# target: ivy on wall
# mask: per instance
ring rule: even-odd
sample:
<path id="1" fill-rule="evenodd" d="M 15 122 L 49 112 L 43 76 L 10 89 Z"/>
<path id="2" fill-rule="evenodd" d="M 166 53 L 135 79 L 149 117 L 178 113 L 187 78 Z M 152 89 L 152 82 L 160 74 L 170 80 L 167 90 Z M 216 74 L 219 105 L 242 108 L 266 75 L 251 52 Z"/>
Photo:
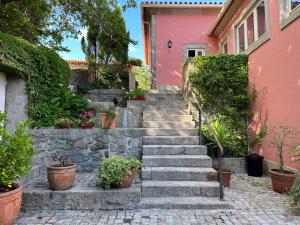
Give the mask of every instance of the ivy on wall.
<path id="1" fill-rule="evenodd" d="M 226 127 L 226 133 L 231 133 L 234 137 L 230 139 L 231 143 L 226 143 L 229 150 L 227 154 L 235 156 L 242 156 L 248 151 L 248 140 L 247 119 L 249 115 L 249 106 L 250 104 L 256 96 L 256 92 L 254 89 L 249 92 L 248 87 L 248 60 L 246 55 L 224 55 L 216 55 L 191 58 L 190 62 L 194 65 L 195 71 L 191 74 L 190 79 L 191 85 L 201 94 L 201 106 L 211 117 L 216 119 L 212 123 L 218 123 L 218 126 Z M 206 138 L 213 140 L 211 135 L 207 134 L 206 130 Z"/>
<path id="2" fill-rule="evenodd" d="M 22 39 L 4 33 L 0 33 L 0 71 L 2 71 L 8 75 L 19 75 L 26 81 L 26 90 L 28 97 L 28 107 L 27 109 L 29 117 L 33 120 L 33 125 L 38 127 L 45 126 L 53 126 L 56 120 L 61 117 L 71 117 L 83 110 L 87 102 L 79 96 L 70 92 L 69 89 L 70 69 L 67 63 L 55 52 L 43 46 L 37 47 Z"/>

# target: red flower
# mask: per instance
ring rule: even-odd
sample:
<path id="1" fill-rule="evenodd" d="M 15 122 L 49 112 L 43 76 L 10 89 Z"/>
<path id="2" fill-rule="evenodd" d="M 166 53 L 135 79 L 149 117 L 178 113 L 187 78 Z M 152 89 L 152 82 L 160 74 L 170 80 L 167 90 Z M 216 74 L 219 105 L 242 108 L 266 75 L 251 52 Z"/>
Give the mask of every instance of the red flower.
<path id="1" fill-rule="evenodd" d="M 93 113 L 91 112 L 84 112 L 80 114 L 80 118 L 87 119 L 88 119 L 93 117 Z"/>

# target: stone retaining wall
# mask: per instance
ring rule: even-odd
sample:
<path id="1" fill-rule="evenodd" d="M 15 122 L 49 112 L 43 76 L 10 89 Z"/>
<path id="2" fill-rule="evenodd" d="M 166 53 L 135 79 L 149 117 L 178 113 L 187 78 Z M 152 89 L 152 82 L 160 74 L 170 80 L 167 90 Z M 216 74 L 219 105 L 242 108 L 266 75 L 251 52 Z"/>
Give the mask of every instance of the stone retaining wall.
<path id="1" fill-rule="evenodd" d="M 78 164 L 77 172 L 90 172 L 97 168 L 101 160 L 107 155 L 111 155 L 116 154 L 134 157 L 140 157 L 142 149 L 142 136 L 145 134 L 144 129 L 125 129 L 121 128 L 104 130 L 99 128 L 87 129 L 58 129 L 50 128 L 48 129 L 37 129 L 32 132 L 32 141 L 34 146 L 37 150 L 38 154 L 35 158 L 34 165 L 45 165 L 45 167 L 51 163 L 51 155 L 58 152 L 58 153 L 68 155 L 69 157 L 68 161 Z"/>
<path id="2" fill-rule="evenodd" d="M 229 169 L 235 173 L 246 173 L 246 163 L 245 158 L 224 158 L 224 167 L 228 168 Z M 215 158 L 213 159 L 213 163 L 217 164 L 218 166 L 218 160 L 219 159 Z"/>
<path id="3" fill-rule="evenodd" d="M 120 89 L 92 89 L 88 91 L 87 92 L 85 95 L 87 98 L 94 102 L 112 102 L 115 97 L 119 102 L 120 102 L 122 98 L 126 95 L 126 90 Z"/>

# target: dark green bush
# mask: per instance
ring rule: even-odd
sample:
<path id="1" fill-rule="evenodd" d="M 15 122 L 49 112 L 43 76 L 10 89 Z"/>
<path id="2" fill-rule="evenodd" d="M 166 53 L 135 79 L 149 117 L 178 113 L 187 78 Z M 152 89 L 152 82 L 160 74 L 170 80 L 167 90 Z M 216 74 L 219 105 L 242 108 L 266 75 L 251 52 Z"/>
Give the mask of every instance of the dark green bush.
<path id="1" fill-rule="evenodd" d="M 83 102 L 87 103 L 79 96 L 71 93 L 69 89 L 70 70 L 68 64 L 55 52 L 43 46 L 37 47 L 22 39 L 4 33 L 0 33 L 0 71 L 4 72 L 8 75 L 17 75 L 22 76 L 26 83 L 26 90 L 28 97 L 28 115 L 33 121 L 33 126 L 50 126 L 54 125 L 56 119 L 60 117 L 63 114 L 71 114 L 72 116 L 82 109 Z M 65 102 L 70 100 L 71 97 L 72 102 Z"/>
<path id="2" fill-rule="evenodd" d="M 246 55 L 214 55 L 212 56 L 196 57 L 191 59 L 191 63 L 195 65 L 195 71 L 191 74 L 190 79 L 192 86 L 200 93 L 201 97 L 200 103 L 203 109 L 211 115 L 220 118 L 221 125 L 225 126 L 234 133 L 234 138 L 230 141 L 233 142 L 225 147 L 233 150 L 237 155 L 246 154 L 248 147 L 248 142 L 247 119 L 249 115 L 249 105 L 257 95 L 254 89 L 252 93 L 248 94 L 248 60 Z"/>
<path id="3" fill-rule="evenodd" d="M 129 80 L 128 67 L 120 64 L 112 64 L 110 65 L 101 65 L 98 72 L 98 80 L 99 86 L 100 86 L 104 88 L 115 88 L 119 89 L 124 88 L 128 89 Z"/>

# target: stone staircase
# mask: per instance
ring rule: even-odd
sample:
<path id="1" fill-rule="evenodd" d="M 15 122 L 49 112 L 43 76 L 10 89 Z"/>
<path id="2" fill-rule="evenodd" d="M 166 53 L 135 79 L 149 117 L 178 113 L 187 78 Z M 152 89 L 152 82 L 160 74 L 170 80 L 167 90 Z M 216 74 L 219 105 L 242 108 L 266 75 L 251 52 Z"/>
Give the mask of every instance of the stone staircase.
<path id="1" fill-rule="evenodd" d="M 179 92 L 166 90 L 162 91 L 149 91 L 146 96 L 143 114 L 143 127 L 150 129 L 161 130 L 161 132 L 156 132 L 149 136 L 143 136 L 143 154 L 142 158 L 144 167 L 142 171 L 142 195 L 141 208 L 187 208 L 204 209 L 229 208 L 228 202 L 218 200 L 219 192 L 219 183 L 215 181 L 211 181 L 207 180 L 207 174 L 216 171 L 211 168 L 212 164 L 212 159 L 206 155 L 207 151 L 206 146 L 200 145 L 199 140 L 198 132 L 192 119 L 192 116 L 188 114 L 187 108 Z"/>

